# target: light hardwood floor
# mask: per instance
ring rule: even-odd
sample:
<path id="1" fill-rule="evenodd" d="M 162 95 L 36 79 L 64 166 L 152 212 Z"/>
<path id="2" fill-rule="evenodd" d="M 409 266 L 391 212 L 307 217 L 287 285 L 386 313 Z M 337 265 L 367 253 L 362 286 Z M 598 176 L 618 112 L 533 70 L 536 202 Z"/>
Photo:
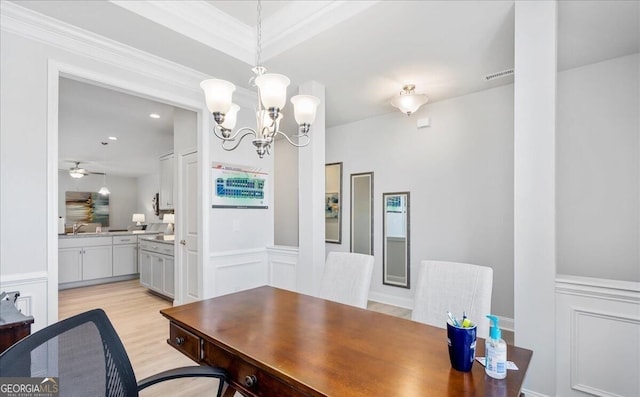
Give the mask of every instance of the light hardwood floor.
<path id="1" fill-rule="evenodd" d="M 123 343 L 131 361 L 138 380 L 165 370 L 183 366 L 195 365 L 195 363 L 166 343 L 169 330 L 168 321 L 160 315 L 159 310 L 171 306 L 171 302 L 152 294 L 139 285 L 138 279 L 121 282 L 59 291 L 59 318 L 63 319 L 96 308 L 102 308 L 107 314 Z M 217 380 L 209 379 L 180 379 L 159 384 L 142 391 L 140 396 L 195 396 L 212 396 L 217 385 Z"/>

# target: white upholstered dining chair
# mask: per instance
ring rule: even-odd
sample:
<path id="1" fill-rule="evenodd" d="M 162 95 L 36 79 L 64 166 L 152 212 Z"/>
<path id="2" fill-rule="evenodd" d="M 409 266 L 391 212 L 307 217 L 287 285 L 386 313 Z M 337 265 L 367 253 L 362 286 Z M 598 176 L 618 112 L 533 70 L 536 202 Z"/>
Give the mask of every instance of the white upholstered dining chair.
<path id="1" fill-rule="evenodd" d="M 374 263 L 374 257 L 370 255 L 346 252 L 329 252 L 326 261 L 320 288 L 319 296 L 322 298 L 345 304 L 362 308 L 366 308 Z"/>
<path id="2" fill-rule="evenodd" d="M 491 313 L 491 305 L 493 274 L 493 268 L 464 263 L 423 260 L 420 265 L 414 301 L 414 308 L 412 314 L 412 320 L 442 328 L 446 328 L 448 310 L 458 318 L 462 317 L 463 312 L 466 312 L 468 318 L 477 324 L 477 337 L 487 338 L 489 333 L 489 322 L 485 316 Z"/>

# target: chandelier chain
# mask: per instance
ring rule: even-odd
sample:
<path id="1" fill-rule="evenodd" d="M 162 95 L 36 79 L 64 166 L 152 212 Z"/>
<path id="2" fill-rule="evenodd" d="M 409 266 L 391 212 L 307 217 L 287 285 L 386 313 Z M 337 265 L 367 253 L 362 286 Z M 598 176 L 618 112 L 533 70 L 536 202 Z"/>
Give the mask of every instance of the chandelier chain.
<path id="1" fill-rule="evenodd" d="M 262 52 L 261 43 L 261 20 L 262 20 L 261 16 L 262 8 L 261 1 L 259 0 L 257 2 L 257 22 L 256 26 L 257 32 L 256 38 L 257 38 L 256 64 L 255 66 L 262 66 L 261 63 L 261 56 Z"/>

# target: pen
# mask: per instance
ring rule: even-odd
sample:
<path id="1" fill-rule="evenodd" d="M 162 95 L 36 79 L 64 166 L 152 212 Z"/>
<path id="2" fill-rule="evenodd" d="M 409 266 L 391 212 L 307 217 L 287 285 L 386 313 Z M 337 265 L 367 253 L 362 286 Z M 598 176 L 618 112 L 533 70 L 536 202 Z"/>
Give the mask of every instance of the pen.
<path id="1" fill-rule="evenodd" d="M 449 310 L 448 312 L 447 310 L 447 314 L 449 318 L 449 320 L 453 323 L 451 324 L 457 327 L 460 327 L 460 325 L 456 319 Z"/>

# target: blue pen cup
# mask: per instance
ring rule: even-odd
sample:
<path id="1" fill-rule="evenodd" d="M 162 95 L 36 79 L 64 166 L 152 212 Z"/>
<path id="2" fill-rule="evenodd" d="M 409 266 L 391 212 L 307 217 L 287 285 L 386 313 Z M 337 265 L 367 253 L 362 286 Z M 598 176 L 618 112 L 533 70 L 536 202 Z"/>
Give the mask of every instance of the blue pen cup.
<path id="1" fill-rule="evenodd" d="M 447 328 L 448 346 L 450 361 L 453 368 L 459 371 L 466 372 L 470 371 L 472 367 L 475 358 L 477 325 L 467 328 L 457 327 L 447 323 Z"/>

